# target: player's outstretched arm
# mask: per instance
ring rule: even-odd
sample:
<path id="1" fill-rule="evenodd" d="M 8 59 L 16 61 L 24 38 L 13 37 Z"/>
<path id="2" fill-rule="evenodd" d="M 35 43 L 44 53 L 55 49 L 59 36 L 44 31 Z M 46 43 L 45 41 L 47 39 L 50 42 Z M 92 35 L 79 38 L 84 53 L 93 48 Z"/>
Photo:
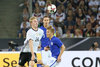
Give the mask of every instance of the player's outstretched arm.
<path id="1" fill-rule="evenodd" d="M 58 57 L 57 62 L 60 62 L 61 61 L 61 57 L 65 49 L 64 43 L 61 47 L 61 51 Z"/>
<path id="2" fill-rule="evenodd" d="M 41 48 L 41 43 L 40 41 L 38 48 L 39 51 Z"/>
<path id="3" fill-rule="evenodd" d="M 31 59 L 29 63 L 29 67 L 35 66 L 34 65 L 35 62 L 33 62 L 35 58 L 34 52 L 33 49 L 33 40 L 29 40 L 29 47 L 31 51 L 32 57 L 31 55 Z"/>
<path id="4" fill-rule="evenodd" d="M 31 59 L 32 60 L 36 59 L 35 58 L 34 52 L 33 49 L 33 40 L 30 39 L 29 42 L 29 47 L 31 51 L 32 56 Z"/>

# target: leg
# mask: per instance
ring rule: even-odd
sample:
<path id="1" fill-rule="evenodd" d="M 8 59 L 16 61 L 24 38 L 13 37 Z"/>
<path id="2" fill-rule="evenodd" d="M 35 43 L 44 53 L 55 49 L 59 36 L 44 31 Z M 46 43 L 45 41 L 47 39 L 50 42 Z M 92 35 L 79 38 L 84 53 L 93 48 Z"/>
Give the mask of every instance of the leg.
<path id="1" fill-rule="evenodd" d="M 33 67 L 35 63 L 34 61 L 30 61 L 29 63 L 29 67 Z"/>
<path id="2" fill-rule="evenodd" d="M 43 60 L 37 60 L 37 66 L 38 64 L 41 65 L 43 67 L 45 66 L 42 61 Z"/>
<path id="3" fill-rule="evenodd" d="M 20 54 L 18 66 L 16 67 L 26 67 L 24 65 L 27 61 L 27 53 L 25 53 L 21 52 Z"/>
<path id="4" fill-rule="evenodd" d="M 29 60 L 29 67 L 34 67 L 34 64 L 37 63 L 37 57 L 35 52 L 34 55 L 35 53 L 35 57 L 34 61 L 31 60 L 31 56 L 30 55 L 28 62 Z"/>
<path id="5" fill-rule="evenodd" d="M 37 64 L 39 64 L 43 65 L 43 64 L 42 60 L 37 60 Z"/>
<path id="6" fill-rule="evenodd" d="M 55 67 L 56 65 L 56 58 L 52 57 L 48 59 L 47 66 L 45 67 Z"/>

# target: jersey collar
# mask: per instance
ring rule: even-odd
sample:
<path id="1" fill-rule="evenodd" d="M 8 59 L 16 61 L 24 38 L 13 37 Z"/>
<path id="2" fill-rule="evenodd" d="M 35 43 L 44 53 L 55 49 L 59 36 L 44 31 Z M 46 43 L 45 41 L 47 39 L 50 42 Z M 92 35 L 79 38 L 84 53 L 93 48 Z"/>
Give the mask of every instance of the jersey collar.
<path id="1" fill-rule="evenodd" d="M 35 30 L 33 28 L 31 29 L 35 31 L 39 31 L 37 30 L 39 29 Z"/>

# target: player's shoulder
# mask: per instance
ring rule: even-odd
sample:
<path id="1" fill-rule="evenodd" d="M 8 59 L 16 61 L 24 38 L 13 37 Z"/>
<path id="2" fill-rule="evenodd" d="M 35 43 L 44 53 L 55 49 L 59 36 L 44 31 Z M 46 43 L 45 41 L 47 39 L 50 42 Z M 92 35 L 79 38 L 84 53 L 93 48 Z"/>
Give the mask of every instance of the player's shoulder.
<path id="1" fill-rule="evenodd" d="M 53 40 L 55 41 L 59 41 L 61 39 L 57 38 L 59 37 L 53 36 Z"/>
<path id="2" fill-rule="evenodd" d="M 40 29 L 43 29 L 41 30 L 45 29 L 44 26 L 41 26 Z"/>
<path id="3" fill-rule="evenodd" d="M 38 27 L 38 31 L 43 32 L 43 30 L 39 28 Z"/>
<path id="4" fill-rule="evenodd" d="M 31 27 L 27 32 L 27 33 L 31 33 L 32 31 Z"/>
<path id="5" fill-rule="evenodd" d="M 53 35 L 53 39 L 60 39 L 58 37 L 54 36 Z"/>

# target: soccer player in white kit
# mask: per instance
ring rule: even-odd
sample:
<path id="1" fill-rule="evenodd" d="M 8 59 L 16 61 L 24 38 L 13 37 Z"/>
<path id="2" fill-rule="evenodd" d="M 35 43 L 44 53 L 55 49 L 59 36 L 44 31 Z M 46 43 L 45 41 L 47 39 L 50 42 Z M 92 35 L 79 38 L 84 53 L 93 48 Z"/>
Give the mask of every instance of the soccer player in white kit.
<path id="1" fill-rule="evenodd" d="M 42 61 L 43 67 L 47 67 L 45 66 L 49 64 L 46 63 L 50 60 L 48 59 L 52 57 L 52 56 L 49 46 L 44 47 L 44 50 L 41 51 Z"/>
<path id="2" fill-rule="evenodd" d="M 36 17 L 32 17 L 29 19 L 31 26 L 31 27 L 27 32 L 26 36 L 26 40 L 24 41 L 24 45 L 21 51 L 19 59 L 19 63 L 18 67 L 24 67 L 24 64 L 27 62 L 29 62 L 29 67 L 33 67 L 35 62 L 36 64 L 38 61 L 36 57 L 36 53 L 38 52 L 38 47 L 40 43 L 40 41 L 43 35 L 43 31 L 42 30 L 38 28 L 38 21 Z"/>

